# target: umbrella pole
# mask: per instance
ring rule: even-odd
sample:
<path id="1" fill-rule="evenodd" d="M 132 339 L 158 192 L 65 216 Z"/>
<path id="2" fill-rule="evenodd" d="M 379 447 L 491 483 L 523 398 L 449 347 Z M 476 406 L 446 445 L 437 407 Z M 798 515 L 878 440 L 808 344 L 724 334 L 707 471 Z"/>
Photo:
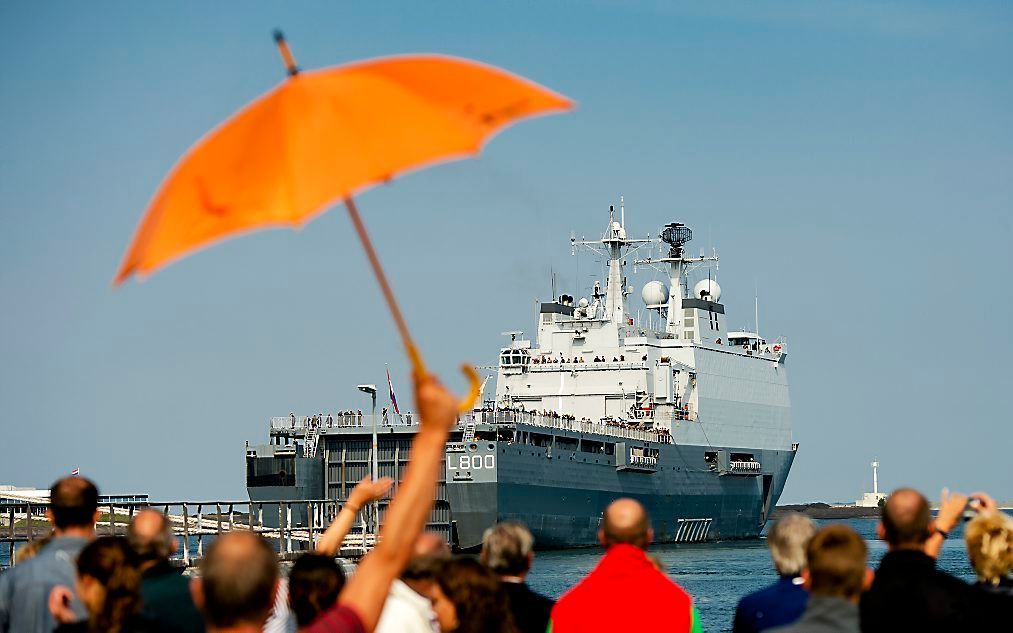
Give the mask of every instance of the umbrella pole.
<path id="1" fill-rule="evenodd" d="M 427 371 L 420 353 L 411 336 L 403 316 L 363 222 L 353 199 L 350 195 L 344 201 L 350 217 L 372 268 L 397 327 L 417 378 L 422 379 L 427 376 Z M 481 394 L 481 379 L 474 367 L 465 363 L 462 368 L 469 381 L 469 393 L 458 405 L 461 412 L 469 412 Z"/>
<path id="2" fill-rule="evenodd" d="M 420 378 L 425 377 L 427 373 L 426 368 L 418 349 L 414 343 L 403 316 L 368 234 L 354 201 L 352 197 L 346 197 L 344 201 L 350 217 L 376 277 L 399 332 L 413 368 Z"/>

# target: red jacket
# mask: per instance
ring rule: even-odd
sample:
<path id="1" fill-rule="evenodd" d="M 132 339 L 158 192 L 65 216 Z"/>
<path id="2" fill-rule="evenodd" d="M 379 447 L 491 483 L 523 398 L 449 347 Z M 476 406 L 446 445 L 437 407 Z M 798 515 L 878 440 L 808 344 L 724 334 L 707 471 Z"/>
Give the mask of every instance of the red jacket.
<path id="1" fill-rule="evenodd" d="M 695 633 L 701 630 L 698 616 L 689 595 L 651 563 L 643 550 L 630 545 L 618 544 L 609 548 L 596 567 L 584 579 L 562 596 L 551 613 L 550 633 L 585 633 L 593 631 L 662 631 L 676 633 Z"/>

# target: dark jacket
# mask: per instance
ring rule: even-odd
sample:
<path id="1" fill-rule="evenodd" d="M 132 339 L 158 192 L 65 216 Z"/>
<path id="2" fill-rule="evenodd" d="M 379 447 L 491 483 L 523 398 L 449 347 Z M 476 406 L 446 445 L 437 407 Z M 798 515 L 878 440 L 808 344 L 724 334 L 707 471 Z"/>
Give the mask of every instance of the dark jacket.
<path id="1" fill-rule="evenodd" d="M 919 633 L 965 631 L 974 630 L 981 615 L 976 608 L 978 590 L 956 578 L 936 569 L 936 561 L 922 552 L 914 550 L 897 550 L 886 553 L 880 564 L 871 587 L 863 596 L 861 602 L 861 628 L 864 633 L 907 631 L 919 631 Z"/>
<path id="2" fill-rule="evenodd" d="M 810 597 L 805 611 L 797 622 L 783 627 L 771 629 L 769 633 L 860 633 L 859 618 L 859 608 L 857 604 L 841 598 L 814 595 Z"/>
<path id="3" fill-rule="evenodd" d="M 795 622 L 805 611 L 809 595 L 802 585 L 801 578 L 783 576 L 774 584 L 744 597 L 738 602 L 733 623 L 733 633 L 755 633 Z"/>
<path id="4" fill-rule="evenodd" d="M 189 588 L 189 579 L 182 575 L 182 570 L 175 569 L 167 562 L 161 562 L 143 572 L 140 591 L 143 604 L 143 613 L 150 619 L 159 623 L 166 633 L 202 633 L 205 629 L 203 618 L 193 602 Z"/>
<path id="5" fill-rule="evenodd" d="M 515 582 L 503 581 L 501 585 L 508 597 L 512 614 L 519 633 L 546 633 L 554 601 L 534 592 L 524 582 Z"/>

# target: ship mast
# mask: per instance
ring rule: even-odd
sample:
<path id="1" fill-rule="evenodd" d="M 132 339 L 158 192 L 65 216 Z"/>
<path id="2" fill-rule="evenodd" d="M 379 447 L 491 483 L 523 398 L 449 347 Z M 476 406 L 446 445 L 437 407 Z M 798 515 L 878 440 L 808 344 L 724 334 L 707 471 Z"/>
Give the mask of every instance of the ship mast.
<path id="1" fill-rule="evenodd" d="M 606 282 L 604 320 L 617 324 L 626 324 L 625 300 L 626 288 L 624 273 L 623 249 L 636 244 L 651 243 L 651 239 L 628 239 L 624 228 L 625 216 L 624 199 L 620 197 L 620 221 L 616 221 L 614 205 L 609 205 L 609 224 L 599 242 L 581 241 L 571 238 L 571 245 L 575 253 L 576 246 L 584 246 L 608 258 L 608 274 Z M 600 244 L 606 248 L 605 254 L 595 247 Z"/>
<path id="2" fill-rule="evenodd" d="M 670 223 L 663 228 L 661 235 L 661 241 L 669 245 L 669 252 L 667 257 L 654 259 L 638 260 L 634 263 L 648 265 L 664 263 L 669 264 L 670 290 L 666 326 L 665 331 L 677 339 L 682 337 L 683 331 L 683 300 L 687 298 L 688 291 L 685 284 L 686 276 L 689 271 L 688 265 L 708 261 L 718 261 L 717 256 L 711 257 L 703 256 L 696 258 L 685 256 L 684 246 L 692 239 L 692 230 L 687 226 L 681 223 Z"/>

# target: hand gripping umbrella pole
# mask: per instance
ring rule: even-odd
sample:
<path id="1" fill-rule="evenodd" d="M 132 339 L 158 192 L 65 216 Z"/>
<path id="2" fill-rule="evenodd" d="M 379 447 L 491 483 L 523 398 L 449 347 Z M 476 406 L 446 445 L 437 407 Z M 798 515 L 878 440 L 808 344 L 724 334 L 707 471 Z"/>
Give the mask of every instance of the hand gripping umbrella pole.
<path id="1" fill-rule="evenodd" d="M 423 379 L 428 375 L 426 367 L 419 351 L 412 338 L 406 322 L 400 309 L 358 210 L 353 198 L 349 196 L 344 199 L 344 203 L 382 292 L 395 323 L 414 371 L 418 379 Z M 461 412 L 470 411 L 480 395 L 481 385 L 479 374 L 474 367 L 464 363 L 461 368 L 469 381 L 469 393 L 458 405 Z M 299 69 L 281 31 L 276 31 L 274 37 L 289 75 L 294 76 L 299 73 Z"/>

